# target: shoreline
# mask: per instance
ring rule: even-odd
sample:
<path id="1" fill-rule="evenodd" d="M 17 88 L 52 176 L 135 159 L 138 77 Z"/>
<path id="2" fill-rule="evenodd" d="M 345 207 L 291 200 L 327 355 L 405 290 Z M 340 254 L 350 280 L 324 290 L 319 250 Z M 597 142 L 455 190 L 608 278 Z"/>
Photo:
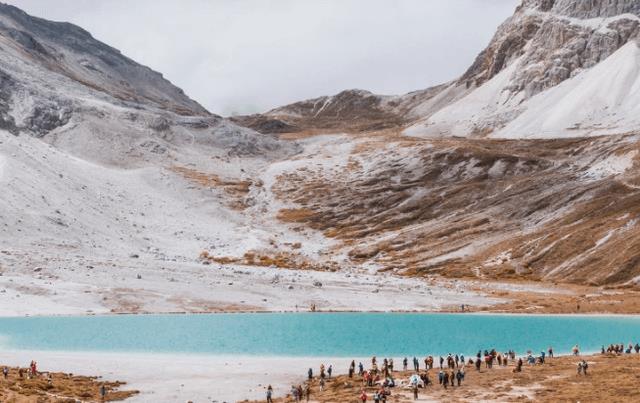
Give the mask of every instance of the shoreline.
<path id="1" fill-rule="evenodd" d="M 0 319 L 32 318 L 40 318 L 53 317 L 57 318 L 106 317 L 129 316 L 195 316 L 218 315 L 271 314 L 283 314 L 292 315 L 315 314 L 319 315 L 326 314 L 404 314 L 427 315 L 462 315 L 485 316 L 559 317 L 640 317 L 640 312 L 636 313 L 601 312 L 567 313 L 522 312 L 518 311 L 513 312 L 484 310 L 478 311 L 454 311 L 444 310 L 432 311 L 426 310 L 422 311 L 418 310 L 325 310 L 312 312 L 308 311 L 270 310 L 250 310 L 244 311 L 233 310 L 229 311 L 193 312 L 186 311 L 148 312 L 113 312 L 97 313 L 75 314 L 32 314 L 9 316 L 1 314 Z"/>
<path id="2" fill-rule="evenodd" d="M 306 370 L 313 367 L 315 375 L 320 364 L 333 365 L 335 378 L 345 377 L 350 360 L 361 361 L 367 368 L 371 357 L 310 357 L 219 355 L 88 352 L 2 350 L 2 365 L 24 365 L 34 358 L 43 371 L 81 374 L 87 376 L 98 376 L 100 380 L 111 382 L 125 381 L 127 387 L 140 392 L 125 401 L 138 402 L 153 402 L 160 398 L 176 401 L 239 401 L 263 399 L 267 384 L 273 386 L 277 396 L 281 397 L 289 391 L 292 384 L 297 384 L 306 380 Z M 555 354 L 554 360 L 586 359 L 590 361 L 604 356 L 598 352 L 585 351 L 576 356 L 570 353 Z M 396 359 L 397 368 L 401 367 L 402 356 Z M 475 371 L 467 364 L 467 371 L 474 376 Z M 635 353 L 622 355 L 637 357 Z M 403 371 L 396 371 L 399 377 Z M 465 357 L 475 357 L 474 353 Z M 438 370 L 435 366 L 431 373 Z M 422 367 L 422 355 L 419 359 Z"/>

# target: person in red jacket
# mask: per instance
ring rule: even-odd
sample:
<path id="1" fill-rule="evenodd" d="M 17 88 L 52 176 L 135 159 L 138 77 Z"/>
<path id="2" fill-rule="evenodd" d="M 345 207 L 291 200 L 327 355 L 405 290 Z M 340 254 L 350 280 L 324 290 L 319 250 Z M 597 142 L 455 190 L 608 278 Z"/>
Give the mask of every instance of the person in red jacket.
<path id="1" fill-rule="evenodd" d="M 367 399 L 367 395 L 365 390 L 363 388 L 360 396 L 360 401 L 361 399 L 362 403 L 366 403 Z"/>

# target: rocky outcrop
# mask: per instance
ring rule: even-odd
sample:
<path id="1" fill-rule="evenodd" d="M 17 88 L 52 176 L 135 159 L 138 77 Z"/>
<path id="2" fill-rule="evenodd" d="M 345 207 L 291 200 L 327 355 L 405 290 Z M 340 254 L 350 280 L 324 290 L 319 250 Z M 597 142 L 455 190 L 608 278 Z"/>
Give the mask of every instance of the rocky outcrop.
<path id="1" fill-rule="evenodd" d="M 592 67 L 612 54 L 629 41 L 637 38 L 640 32 L 640 3 L 633 1 L 568 1 L 537 0 L 524 2 L 512 17 L 501 26 L 488 47 L 480 54 L 472 66 L 463 76 L 460 81 L 468 86 L 480 86 L 498 74 L 511 63 L 519 59 L 520 66 L 512 79 L 509 90 L 513 92 L 523 92 L 525 99 L 552 87 L 573 76 L 584 69 Z"/>

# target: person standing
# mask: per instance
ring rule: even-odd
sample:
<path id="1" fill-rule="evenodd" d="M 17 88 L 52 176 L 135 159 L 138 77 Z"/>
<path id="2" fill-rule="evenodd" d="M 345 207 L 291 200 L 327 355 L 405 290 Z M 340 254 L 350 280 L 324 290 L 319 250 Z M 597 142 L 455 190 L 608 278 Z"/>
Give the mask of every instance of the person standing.
<path id="1" fill-rule="evenodd" d="M 413 388 L 413 392 L 414 400 L 418 400 L 418 385 L 416 384 L 414 384 Z"/>
<path id="2" fill-rule="evenodd" d="M 550 346 L 548 349 L 548 354 L 549 358 L 553 358 L 553 348 Z"/>
<path id="3" fill-rule="evenodd" d="M 313 377 L 313 372 L 312 368 L 309 368 L 308 371 L 308 380 L 311 381 Z"/>
<path id="4" fill-rule="evenodd" d="M 3 369 L 3 374 L 5 381 L 8 378 L 9 370 L 7 366 L 4 366 Z"/>
<path id="5" fill-rule="evenodd" d="M 328 370 L 327 368 L 328 378 L 330 379 L 332 375 L 332 365 L 329 365 Z"/>
<path id="6" fill-rule="evenodd" d="M 273 389 L 271 385 L 268 385 L 266 396 L 267 400 L 267 403 L 273 403 L 272 397 L 273 393 Z"/>
<path id="7" fill-rule="evenodd" d="M 404 357 L 403 362 L 403 371 L 405 371 L 406 373 L 408 365 L 408 361 L 407 357 Z"/>
<path id="8" fill-rule="evenodd" d="M 360 400 L 362 403 L 366 403 L 367 399 L 367 395 L 365 389 L 362 389 L 360 396 Z"/>
<path id="9" fill-rule="evenodd" d="M 307 383 L 305 387 L 304 393 L 305 393 L 306 402 L 309 402 L 311 394 L 311 387 L 309 383 Z"/>

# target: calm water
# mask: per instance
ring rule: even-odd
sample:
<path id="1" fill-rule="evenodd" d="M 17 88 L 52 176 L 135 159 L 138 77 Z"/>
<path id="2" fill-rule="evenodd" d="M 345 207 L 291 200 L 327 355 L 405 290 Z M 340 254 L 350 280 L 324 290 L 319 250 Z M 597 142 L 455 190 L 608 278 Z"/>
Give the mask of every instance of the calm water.
<path id="1" fill-rule="evenodd" d="M 0 318 L 0 348 L 76 351 L 133 352 L 305 356 L 363 357 L 375 354 L 379 356 L 407 356 L 456 352 L 470 354 L 484 348 L 511 349 L 521 352 L 531 349 L 535 351 L 552 346 L 559 352 L 568 352 L 575 343 L 579 343 L 583 351 L 596 351 L 602 344 L 640 342 L 640 317 L 522 316 L 500 315 L 410 314 L 384 313 L 284 314 L 268 314 L 162 315 L 133 315 L 109 316 Z"/>

